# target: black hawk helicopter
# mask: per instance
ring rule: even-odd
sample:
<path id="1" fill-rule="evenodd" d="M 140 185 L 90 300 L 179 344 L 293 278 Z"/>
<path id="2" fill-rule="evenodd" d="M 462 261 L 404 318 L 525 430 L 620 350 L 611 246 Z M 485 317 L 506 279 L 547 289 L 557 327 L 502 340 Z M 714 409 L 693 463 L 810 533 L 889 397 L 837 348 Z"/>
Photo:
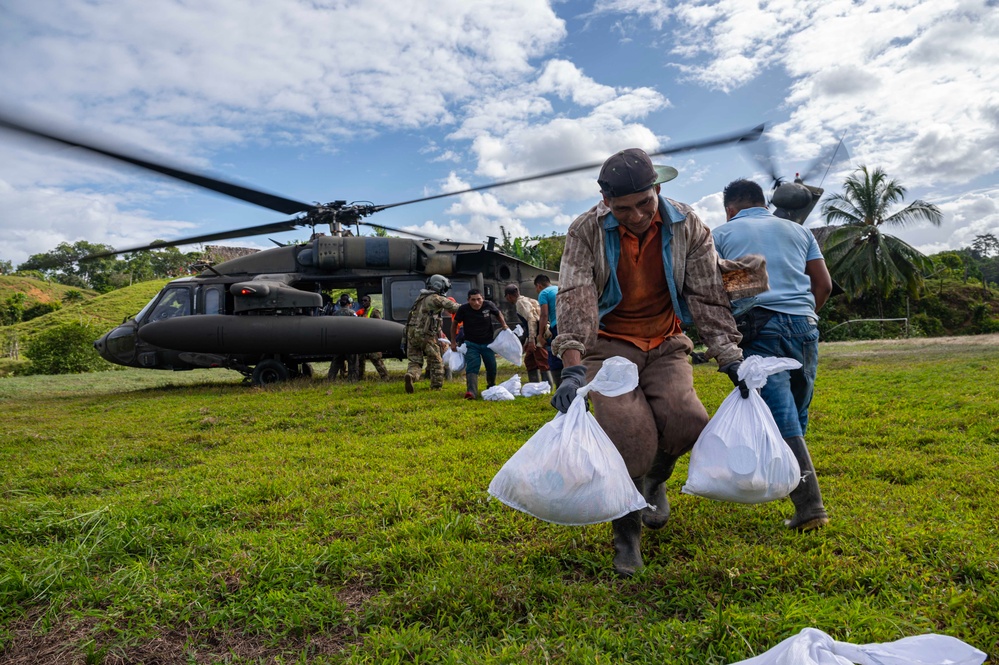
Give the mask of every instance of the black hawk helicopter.
<path id="1" fill-rule="evenodd" d="M 446 275 L 452 283 L 450 295 L 462 303 L 472 287 L 504 308 L 503 289 L 508 283 L 519 283 L 522 292 L 530 293 L 536 276 L 544 273 L 557 285 L 558 273 L 541 269 L 499 251 L 492 237 L 484 244 L 433 238 L 363 220 L 372 214 L 395 207 L 598 168 L 601 162 L 586 164 L 386 205 L 338 201 L 322 204 L 305 203 L 212 177 L 152 161 L 0 112 L 0 129 L 77 148 L 294 217 L 284 221 L 118 250 L 89 258 L 311 228 L 311 239 L 301 244 L 275 247 L 213 265 L 199 266 L 200 274 L 171 281 L 141 311 L 98 339 L 93 345 L 105 360 L 124 366 L 175 371 L 219 367 L 238 371 L 258 386 L 302 375 L 311 375 L 311 362 L 329 361 L 339 354 L 383 353 L 400 359 L 404 325 L 411 307 L 430 274 Z M 323 292 L 355 288 L 359 296 L 381 294 L 383 319 L 325 315 Z M 765 128 L 762 124 L 752 129 L 675 145 L 649 155 L 660 156 L 758 140 Z M 417 237 L 413 239 L 352 235 L 348 229 L 362 225 Z M 328 225 L 330 235 L 315 232 L 319 225 Z M 517 320 L 515 312 L 509 311 L 509 320 Z"/>
<path id="2" fill-rule="evenodd" d="M 820 186 L 833 166 L 848 158 L 848 153 L 842 136 L 836 145 L 821 155 L 803 172 L 796 173 L 793 181 L 789 182 L 778 174 L 770 140 L 766 139 L 757 142 L 749 148 L 751 156 L 765 171 L 772 181 L 769 204 L 774 207 L 773 215 L 803 225 L 808 217 L 823 195 L 824 188 L 806 183 L 817 174 L 820 168 L 826 168 L 819 182 Z"/>

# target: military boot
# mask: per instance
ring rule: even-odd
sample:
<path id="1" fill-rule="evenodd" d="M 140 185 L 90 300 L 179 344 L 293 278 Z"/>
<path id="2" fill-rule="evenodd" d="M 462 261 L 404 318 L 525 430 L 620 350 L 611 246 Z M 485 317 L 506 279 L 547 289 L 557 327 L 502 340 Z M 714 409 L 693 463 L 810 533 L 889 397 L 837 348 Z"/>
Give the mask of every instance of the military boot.
<path id="1" fill-rule="evenodd" d="M 785 521 L 785 526 L 800 531 L 807 531 L 819 528 L 828 524 L 829 518 L 824 508 L 815 470 L 803 437 L 790 437 L 785 440 L 798 462 L 802 475 L 802 479 L 797 487 L 791 492 L 789 496 L 795 508 L 795 515 L 790 519 Z"/>
<path id="2" fill-rule="evenodd" d="M 532 383 L 536 383 L 541 381 L 541 374 L 540 370 L 537 369 L 533 370 L 528 370 L 528 381 Z"/>
<path id="3" fill-rule="evenodd" d="M 477 399 L 478 374 L 470 374 L 466 373 L 466 392 L 464 398 L 469 400 L 473 400 Z"/>
<path id="4" fill-rule="evenodd" d="M 642 494 L 648 504 L 655 506 L 655 510 L 646 506 L 642 511 L 642 521 L 645 526 L 651 529 L 661 529 L 667 522 L 670 515 L 670 507 L 667 496 L 665 483 L 671 476 L 678 458 L 667 454 L 661 451 L 657 451 L 651 468 L 644 478 L 642 486 Z"/>
<path id="5" fill-rule="evenodd" d="M 404 377 L 405 387 L 405 392 L 409 394 L 413 394 L 415 390 L 413 378 L 411 374 L 407 373 Z"/>
<path id="6" fill-rule="evenodd" d="M 644 567 L 640 551 L 642 524 L 642 511 L 634 511 L 612 522 L 613 542 L 615 553 L 613 564 L 616 573 L 623 577 L 630 577 Z"/>

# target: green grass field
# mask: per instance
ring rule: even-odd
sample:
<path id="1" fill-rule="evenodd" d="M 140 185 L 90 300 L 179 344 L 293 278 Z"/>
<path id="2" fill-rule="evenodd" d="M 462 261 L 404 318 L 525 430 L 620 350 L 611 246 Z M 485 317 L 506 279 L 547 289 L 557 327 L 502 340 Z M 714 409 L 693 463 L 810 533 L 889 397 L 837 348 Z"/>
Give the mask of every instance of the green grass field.
<path id="1" fill-rule="evenodd" d="M 0 380 L 0 658 L 5 663 L 729 663 L 758 654 L 810 625 L 851 643 L 883 642 L 928 632 L 953 635 L 992 655 L 999 653 L 999 379 L 999 338 L 994 336 L 824 345 L 809 438 L 832 524 L 819 532 L 795 535 L 782 527 L 790 502 L 748 506 L 680 495 L 687 464 L 682 461 L 669 484 L 673 516 L 665 529 L 643 534 L 646 570 L 628 581 L 612 575 L 610 526 L 566 527 L 547 524 L 490 500 L 485 489 L 498 468 L 554 413 L 542 397 L 503 403 L 464 402 L 461 380 L 431 394 L 425 381 L 411 397 L 394 383 L 331 384 L 319 379 L 262 389 L 242 385 L 239 374 L 222 371 L 175 373 L 133 370 L 85 375 L 14 377 Z M 697 390 L 712 414 L 732 386 L 712 365 L 694 366 Z M 401 379 L 401 363 L 389 367 Z"/>

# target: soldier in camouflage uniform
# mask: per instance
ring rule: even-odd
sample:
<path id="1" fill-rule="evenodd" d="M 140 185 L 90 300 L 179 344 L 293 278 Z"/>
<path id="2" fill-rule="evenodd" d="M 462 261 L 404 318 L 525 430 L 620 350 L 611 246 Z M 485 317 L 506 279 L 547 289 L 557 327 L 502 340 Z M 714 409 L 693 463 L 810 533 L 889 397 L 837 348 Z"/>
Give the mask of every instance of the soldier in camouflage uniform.
<path id="1" fill-rule="evenodd" d="M 426 288 L 421 291 L 408 316 L 406 327 L 406 347 L 409 364 L 405 377 L 405 388 L 407 393 L 414 393 L 414 382 L 418 381 L 425 358 L 432 389 L 441 389 L 443 385 L 444 370 L 438 338 L 442 325 L 442 311 L 457 312 L 458 304 L 445 296 L 451 285 L 449 280 L 441 275 L 432 275 L 427 281 Z"/>

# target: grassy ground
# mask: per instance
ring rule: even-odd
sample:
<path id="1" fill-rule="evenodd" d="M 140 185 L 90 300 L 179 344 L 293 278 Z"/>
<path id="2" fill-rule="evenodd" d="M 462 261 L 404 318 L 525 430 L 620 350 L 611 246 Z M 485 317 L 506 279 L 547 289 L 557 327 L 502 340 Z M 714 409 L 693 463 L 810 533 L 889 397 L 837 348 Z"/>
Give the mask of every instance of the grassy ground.
<path id="1" fill-rule="evenodd" d="M 543 397 L 504 403 L 463 402 L 460 381 L 432 394 L 424 383 L 409 397 L 394 383 L 332 384 L 317 379 L 263 390 L 242 385 L 238 374 L 221 371 L 176 374 L 138 370 L 66 377 L 18 377 L 0 380 L 0 662 L 158 663 L 265 662 L 356 663 L 728 663 L 758 654 L 809 625 L 852 643 L 881 642 L 926 632 L 951 634 L 993 655 L 999 653 L 999 573 L 996 556 L 999 452 L 999 338 L 824 345 L 809 440 L 833 523 L 817 534 L 791 534 L 781 526 L 790 503 L 745 506 L 679 495 L 687 464 L 682 461 L 669 485 L 674 514 L 665 530 L 644 533 L 645 571 L 629 581 L 611 574 L 610 526 L 562 527 L 540 522 L 489 499 L 485 488 L 502 463 L 553 414 Z M 732 386 L 712 365 L 694 366 L 697 390 L 711 413 Z"/>

